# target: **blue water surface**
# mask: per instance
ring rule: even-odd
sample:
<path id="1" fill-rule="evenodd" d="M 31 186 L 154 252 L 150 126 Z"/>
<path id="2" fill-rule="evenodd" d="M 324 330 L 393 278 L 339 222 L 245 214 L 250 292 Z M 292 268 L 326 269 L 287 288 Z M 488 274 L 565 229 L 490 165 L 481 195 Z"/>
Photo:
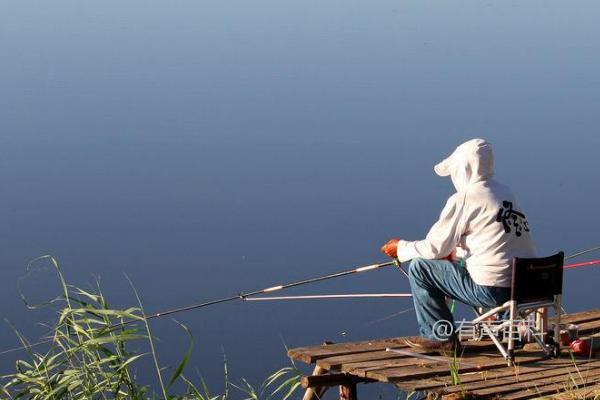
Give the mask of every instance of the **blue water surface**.
<path id="1" fill-rule="evenodd" d="M 116 307 L 136 304 L 124 274 L 129 276 L 141 294 L 146 310 L 153 312 L 384 260 L 378 249 L 388 238 L 422 239 L 453 189 L 449 180 L 435 176 L 432 167 L 466 139 L 483 136 L 495 146 L 498 179 L 511 185 L 525 208 L 541 255 L 563 250 L 569 253 L 598 244 L 598 150 L 600 146 L 600 3 L 593 1 L 302 1 L 55 1 L 5 1 L 0 4 L 0 314 L 33 340 L 46 331 L 35 323 L 52 320 L 52 314 L 26 311 L 16 286 L 29 260 L 44 254 L 56 255 L 69 281 L 83 287 L 99 277 L 105 294 Z M 196 345 L 189 373 L 194 378 L 196 365 L 216 392 L 221 387 L 224 351 L 232 374 L 256 383 L 287 362 L 285 347 L 412 334 L 417 331 L 413 312 L 372 323 L 411 306 L 408 299 L 230 303 L 176 316 L 194 332 Z M 407 292 L 409 284 L 392 268 L 299 288 L 288 294 Z M 569 312 L 597 307 L 600 270 L 592 268 L 569 271 L 565 276 L 565 307 Z M 173 366 L 187 347 L 186 333 L 169 318 L 152 322 L 162 366 Z M 49 272 L 29 281 L 28 294 L 43 300 L 59 292 Z M 4 348 L 19 345 L 11 327 L 0 326 L 0 342 Z M 155 382 L 149 358 L 138 367 L 143 382 Z M 2 372 L 10 372 L 18 353 L 0 357 Z"/>

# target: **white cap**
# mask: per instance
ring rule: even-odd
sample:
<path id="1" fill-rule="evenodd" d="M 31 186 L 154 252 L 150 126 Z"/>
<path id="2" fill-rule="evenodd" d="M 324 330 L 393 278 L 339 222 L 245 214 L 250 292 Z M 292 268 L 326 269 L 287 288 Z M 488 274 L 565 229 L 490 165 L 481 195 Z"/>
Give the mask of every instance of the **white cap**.
<path id="1" fill-rule="evenodd" d="M 434 166 L 434 170 L 438 176 L 442 177 L 449 176 L 450 174 L 449 166 L 450 164 L 450 160 L 451 156 L 449 156 L 441 162 Z"/>
<path id="2" fill-rule="evenodd" d="M 483 139 L 476 138 L 468 141 L 458 146 L 452 154 L 438 164 L 434 166 L 434 170 L 437 175 L 443 177 L 451 175 L 451 168 L 455 162 L 468 163 L 477 158 L 479 166 L 483 167 L 481 172 L 485 171 L 491 174 L 493 167 L 493 155 L 491 145 Z"/>

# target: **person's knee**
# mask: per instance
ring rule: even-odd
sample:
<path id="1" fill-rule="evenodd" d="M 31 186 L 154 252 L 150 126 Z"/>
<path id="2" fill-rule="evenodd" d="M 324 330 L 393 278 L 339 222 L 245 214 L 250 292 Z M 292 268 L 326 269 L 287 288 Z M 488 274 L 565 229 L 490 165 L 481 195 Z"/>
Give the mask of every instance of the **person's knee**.
<path id="1" fill-rule="evenodd" d="M 415 258 L 410 261 L 408 268 L 408 274 L 410 278 L 417 279 L 421 279 L 423 276 L 423 272 L 426 267 L 426 263 L 424 259 L 420 258 Z"/>

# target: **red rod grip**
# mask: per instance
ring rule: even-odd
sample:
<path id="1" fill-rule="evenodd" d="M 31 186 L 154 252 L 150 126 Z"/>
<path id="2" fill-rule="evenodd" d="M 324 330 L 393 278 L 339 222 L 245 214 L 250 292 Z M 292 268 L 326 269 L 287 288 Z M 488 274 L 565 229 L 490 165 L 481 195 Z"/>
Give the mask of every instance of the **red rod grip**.
<path id="1" fill-rule="evenodd" d="M 593 265 L 600 264 L 600 260 L 592 260 L 594 261 L 590 261 L 577 263 L 565 265 L 564 264 L 563 269 L 568 269 L 580 267 Z"/>

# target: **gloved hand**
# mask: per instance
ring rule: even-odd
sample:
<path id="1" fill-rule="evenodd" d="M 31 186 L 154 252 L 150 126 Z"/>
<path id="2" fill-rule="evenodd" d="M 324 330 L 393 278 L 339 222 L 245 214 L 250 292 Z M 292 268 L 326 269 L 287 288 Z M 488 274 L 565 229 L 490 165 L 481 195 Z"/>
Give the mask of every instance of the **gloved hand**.
<path id="1" fill-rule="evenodd" d="M 392 258 L 396 258 L 397 256 L 397 249 L 398 243 L 400 239 L 394 238 L 392 239 L 391 239 L 382 246 L 380 250 L 385 254 L 390 257 Z"/>

